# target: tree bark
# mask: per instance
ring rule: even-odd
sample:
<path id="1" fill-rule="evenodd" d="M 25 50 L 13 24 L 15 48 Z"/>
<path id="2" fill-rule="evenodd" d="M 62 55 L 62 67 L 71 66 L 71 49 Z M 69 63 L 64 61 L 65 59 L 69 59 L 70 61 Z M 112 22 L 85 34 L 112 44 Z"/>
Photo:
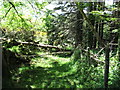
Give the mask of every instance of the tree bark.
<path id="1" fill-rule="evenodd" d="M 82 26 L 83 22 L 82 24 L 81 19 L 83 19 L 82 15 L 81 15 L 80 11 L 77 11 L 77 19 L 76 26 L 76 30 L 75 43 L 75 47 L 79 46 L 78 45 L 78 44 L 82 44 Z"/>
<path id="2" fill-rule="evenodd" d="M 90 48 L 88 46 L 87 49 L 87 61 L 90 67 L 91 63 L 90 52 Z"/>
<path id="3" fill-rule="evenodd" d="M 104 22 L 103 24 L 104 20 L 99 20 L 98 27 L 99 27 L 98 30 L 99 36 L 102 41 L 103 39 L 103 30 Z M 98 2 L 98 10 L 101 11 L 101 10 L 104 11 L 105 3 L 106 2 Z M 98 42 L 98 47 L 102 47 L 103 46 L 101 42 Z"/>
<path id="4" fill-rule="evenodd" d="M 106 47 L 105 50 L 105 65 L 104 78 L 104 88 L 108 88 L 108 83 L 109 71 L 109 54 L 110 50 L 109 47 Z"/>
<path id="5" fill-rule="evenodd" d="M 93 33 L 89 27 L 88 29 L 88 47 L 91 49 L 93 46 L 93 35 L 94 37 Z M 94 28 L 95 18 L 91 13 L 90 15 L 89 13 L 88 18 L 93 26 Z M 90 1 L 89 6 L 88 10 L 89 8 L 88 12 L 90 12 L 94 9 L 93 4 L 93 2 L 91 2 Z"/>
<path id="6" fill-rule="evenodd" d="M 118 44 L 118 60 L 120 63 L 120 33 L 119 31 L 119 35 Z"/>
<path id="7" fill-rule="evenodd" d="M 7 58 L 8 56 L 6 50 L 3 49 L 2 58 L 2 88 L 8 88 L 12 87 L 12 76 L 11 75 L 9 66 L 8 61 L 9 58 Z"/>

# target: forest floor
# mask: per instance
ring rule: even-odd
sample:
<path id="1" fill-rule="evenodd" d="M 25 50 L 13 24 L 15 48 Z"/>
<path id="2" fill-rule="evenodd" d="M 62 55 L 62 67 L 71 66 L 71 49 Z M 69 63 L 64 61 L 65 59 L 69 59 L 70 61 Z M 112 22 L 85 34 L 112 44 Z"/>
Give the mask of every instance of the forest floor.
<path id="1" fill-rule="evenodd" d="M 46 53 L 39 53 L 39 56 L 32 59 L 31 63 L 30 61 L 30 66 L 28 67 L 29 66 L 24 66 L 20 67 L 18 72 L 13 78 L 18 82 L 16 83 L 20 85 L 20 87 L 25 88 L 23 87 L 39 88 L 62 88 L 60 87 L 65 88 L 70 88 L 72 84 L 73 86 L 74 84 L 74 80 L 75 78 L 70 75 L 75 72 L 76 72 L 76 70 L 73 66 L 73 68 L 70 67 L 71 63 L 70 65 L 70 58 L 66 57 L 65 59 L 65 57 L 61 57 L 53 55 L 46 55 Z M 69 76 L 69 78 L 67 77 L 65 76 Z"/>
<path id="2" fill-rule="evenodd" d="M 94 65 L 88 66 L 90 65 L 86 64 L 86 58 L 84 57 L 80 59 L 76 59 L 78 60 L 74 62 L 73 58 L 64 56 L 64 53 L 63 56 L 57 55 L 53 55 L 49 53 L 45 52 L 39 52 L 38 51 L 37 56 L 33 57 L 30 63 L 30 66 L 28 66 L 22 65 L 18 70 L 18 72 L 13 75 L 13 80 L 15 81 L 17 89 L 18 87 L 23 88 L 86 88 L 90 87 L 95 88 L 99 88 L 103 87 L 104 83 L 103 80 L 104 82 L 103 74 L 104 76 L 104 65 L 98 65 L 96 68 Z M 109 84 L 114 86 L 115 85 L 114 82 L 119 82 L 119 76 L 115 76 L 116 71 L 115 73 L 114 71 L 116 67 L 117 67 L 115 62 L 113 61 L 117 60 L 117 59 L 116 55 L 115 57 L 111 57 L 110 68 L 110 79 Z M 118 79 L 116 79 L 113 83 L 114 78 L 118 78 Z M 104 57 L 100 57 L 101 61 L 103 58 Z M 119 86 L 118 84 L 117 86 Z"/>

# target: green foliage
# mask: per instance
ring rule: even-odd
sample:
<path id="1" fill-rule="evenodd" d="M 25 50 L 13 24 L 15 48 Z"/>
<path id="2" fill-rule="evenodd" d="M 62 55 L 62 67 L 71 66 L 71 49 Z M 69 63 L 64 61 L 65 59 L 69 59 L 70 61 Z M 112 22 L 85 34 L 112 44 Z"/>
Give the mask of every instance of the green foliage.
<path id="1" fill-rule="evenodd" d="M 103 15 L 104 12 L 100 11 L 94 11 L 90 12 L 90 13 L 97 16 L 102 15 Z"/>
<path id="2" fill-rule="evenodd" d="M 38 8 L 40 9 L 38 10 L 44 9 L 45 6 L 48 5 L 48 2 L 38 3 L 40 2 L 35 2 L 35 4 L 37 7 Z"/>
<path id="3" fill-rule="evenodd" d="M 103 79 L 102 74 L 103 76 L 102 69 L 103 71 L 103 67 L 100 66 L 95 68 L 94 67 L 90 67 L 84 62 L 85 60 L 84 56 L 80 61 L 76 61 L 73 65 L 70 60 L 70 58 L 68 61 L 68 58 L 61 58 L 53 56 L 50 58 L 46 58 L 42 60 L 42 58 L 39 58 L 32 61 L 33 65 L 31 66 L 32 68 L 30 69 L 26 67 L 21 67 L 19 73 L 21 76 L 18 81 L 21 86 L 26 87 L 28 85 L 29 85 L 33 88 L 95 88 L 102 87 L 103 83 L 102 81 Z M 38 62 L 39 64 L 39 65 L 37 64 Z M 45 65 L 43 64 L 44 62 L 45 64 Z M 53 58 L 55 59 L 52 59 Z"/>
<path id="4" fill-rule="evenodd" d="M 9 51 L 20 53 L 20 48 L 17 46 L 13 46 L 12 48 L 8 48 L 8 50 L 11 50 Z"/>
<path id="5" fill-rule="evenodd" d="M 25 66 L 24 64 L 20 66 L 19 70 L 12 73 L 13 75 L 12 77 L 16 84 L 23 88 L 29 88 L 27 87 L 36 88 L 103 88 L 104 82 L 103 78 L 104 74 L 104 65 L 97 63 L 94 59 L 98 59 L 103 62 L 105 58 L 103 50 L 99 55 L 98 52 L 104 47 L 99 45 L 99 42 L 94 35 L 95 33 L 90 30 L 88 26 L 87 21 L 85 21 L 81 14 L 80 18 L 77 17 L 78 9 L 74 2 L 69 3 L 67 2 L 59 3 L 58 7 L 53 10 L 46 9 L 45 6 L 49 4 L 48 2 L 43 2 L 41 3 L 36 0 L 35 1 L 31 0 L 20 2 L 10 2 L 14 4 L 15 8 L 10 6 L 12 5 L 8 2 L 3 2 L 0 7 L 2 13 L 0 14 L 1 22 L 0 28 L 3 34 L 2 37 L 8 40 L 3 40 L 2 46 L 6 48 L 11 51 L 16 53 L 30 58 L 30 66 Z M 113 42 L 118 43 L 115 39 L 120 38 L 116 35 L 119 31 L 119 23 L 120 22 L 116 23 L 117 19 L 119 21 L 118 17 L 114 17 L 112 13 L 106 13 L 101 9 L 105 7 L 99 6 L 97 2 L 95 7 L 94 5 L 94 10 L 90 7 L 96 3 L 84 3 L 80 2 L 79 5 L 81 9 L 86 10 L 86 17 L 88 14 L 88 19 L 92 22 L 93 26 L 101 39 L 104 40 L 105 38 L 105 44 L 112 36 Z M 110 55 L 110 60 L 109 87 L 119 87 L 120 78 L 119 80 L 120 72 L 119 66 L 118 55 L 114 55 L 117 53 L 113 50 Z M 59 55 L 50 55 L 51 53 L 47 51 L 58 51 L 55 49 L 49 49 L 45 50 L 41 48 L 30 45 L 17 44 L 17 40 L 19 42 L 32 42 L 34 45 L 39 44 L 47 44 L 54 45 L 59 47 L 63 47 L 65 49 L 69 49 L 74 51 L 73 55 L 71 56 L 68 54 L 63 53 Z M 80 43 L 82 48 L 84 49 L 88 46 L 89 42 L 95 43 L 91 45 L 94 49 L 89 51 L 94 55 L 98 54 L 97 56 L 89 59 L 91 60 L 91 64 L 88 64 L 86 57 L 87 52 L 84 52 L 78 48 L 75 49 L 76 36 L 78 35 L 77 28 L 81 28 L 78 31 L 80 31 L 82 39 Z M 113 6 L 109 7 L 111 11 L 120 10 Z M 65 13 L 56 13 L 55 10 L 60 10 Z M 93 38 L 89 41 L 88 35 L 91 34 L 90 38 Z M 79 20 L 81 26 L 77 26 L 77 25 Z M 116 27 L 112 30 L 112 25 Z M 111 45 L 114 49 L 118 48 Z M 91 9 L 89 13 L 87 10 L 87 9 Z M 98 44 L 98 49 L 95 48 Z M 14 59 L 10 59 L 11 61 Z M 92 46 L 96 45 L 95 47 Z M 19 59 L 18 62 L 19 64 Z"/>
<path id="6" fill-rule="evenodd" d="M 118 29 L 116 29 L 112 30 L 113 33 L 117 33 L 118 31 Z"/>
<path id="7" fill-rule="evenodd" d="M 78 50 L 75 50 L 72 56 L 71 55 L 71 59 L 73 60 L 73 63 L 81 59 L 81 52 L 78 48 Z"/>

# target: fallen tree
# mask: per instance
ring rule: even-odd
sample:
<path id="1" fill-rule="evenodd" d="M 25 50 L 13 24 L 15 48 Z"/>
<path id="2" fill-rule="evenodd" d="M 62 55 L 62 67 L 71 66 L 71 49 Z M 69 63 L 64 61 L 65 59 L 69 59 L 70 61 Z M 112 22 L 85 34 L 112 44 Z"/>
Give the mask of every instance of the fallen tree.
<path id="1" fill-rule="evenodd" d="M 56 49 L 60 51 L 70 51 L 72 50 L 65 49 L 57 46 L 49 45 L 42 44 L 38 44 L 38 42 L 25 42 L 13 40 L 9 39 L 9 40 L 5 38 L 0 38 L 0 40 L 7 41 L 9 41 L 11 45 L 16 46 L 21 44 L 26 45 L 30 45 L 44 48 L 52 48 Z"/>
<path id="2" fill-rule="evenodd" d="M 26 45 L 30 45 L 38 47 L 47 48 L 53 48 L 58 50 L 58 54 L 59 53 L 62 53 L 60 52 L 59 51 L 62 51 L 63 54 L 65 51 L 72 52 L 74 51 L 72 50 L 70 50 L 58 47 L 58 46 L 47 45 L 43 44 L 39 44 L 36 42 L 25 42 L 13 40 L 9 40 L 9 42 L 12 44 L 10 45 L 16 46 L 21 44 Z M 97 56 L 91 53 L 90 52 L 90 56 L 91 60 L 92 60 L 98 63 L 103 64 L 104 64 L 104 61 L 99 61 L 101 60 L 97 59 Z M 88 51 L 84 49 L 79 45 L 78 45 L 77 49 L 81 49 L 83 52 L 87 53 Z M 0 38 L 0 40 L 2 40 L 6 42 L 7 40 L 8 42 L 8 39 L 4 38 Z M 53 54 L 54 54 L 54 53 L 53 52 Z"/>

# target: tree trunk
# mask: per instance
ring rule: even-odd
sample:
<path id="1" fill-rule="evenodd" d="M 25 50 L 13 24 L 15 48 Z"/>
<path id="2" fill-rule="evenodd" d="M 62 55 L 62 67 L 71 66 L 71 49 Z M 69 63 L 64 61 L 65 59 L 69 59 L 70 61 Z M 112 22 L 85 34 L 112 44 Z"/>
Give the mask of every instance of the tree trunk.
<path id="1" fill-rule="evenodd" d="M 75 47 L 79 46 L 78 45 L 78 44 L 82 44 L 82 31 L 83 33 L 82 28 L 82 24 L 83 24 L 81 20 L 83 19 L 82 15 L 81 15 L 80 11 L 77 11 L 77 19 L 76 26 L 76 30 L 75 43 Z"/>
<path id="2" fill-rule="evenodd" d="M 103 25 L 103 20 L 100 20 L 99 24 L 98 27 L 99 25 L 98 31 L 100 39 L 103 40 L 103 29 L 104 23 Z M 103 10 L 104 11 L 105 2 L 99 2 L 98 4 L 99 10 Z M 101 47 L 102 47 L 102 46 L 101 42 L 98 42 L 98 46 Z"/>
<path id="3" fill-rule="evenodd" d="M 90 67 L 91 63 L 90 52 L 90 50 L 88 46 L 87 49 L 87 61 Z"/>
<path id="4" fill-rule="evenodd" d="M 96 48 L 97 40 L 95 36 L 93 38 L 93 48 L 95 49 Z M 97 33 L 98 29 L 98 22 L 96 21 L 94 23 L 95 30 Z M 96 10 L 97 8 L 97 2 L 94 2 L 94 5 L 93 10 Z M 95 19 L 96 20 L 96 16 Z"/>
<path id="5" fill-rule="evenodd" d="M 88 29 L 88 47 L 91 49 L 93 45 L 93 33 L 89 27 Z M 95 20 L 93 15 L 89 14 L 88 17 L 88 18 L 90 21 L 93 26 L 95 21 Z M 91 12 L 93 9 L 93 3 L 91 1 L 89 4 L 89 8 L 88 12 Z"/>
<path id="6" fill-rule="evenodd" d="M 109 71 L 109 51 L 110 53 L 109 47 L 106 47 L 105 50 L 105 66 L 104 79 L 104 88 L 108 88 L 108 83 Z"/>
<path id="7" fill-rule="evenodd" d="M 12 87 L 12 79 L 9 66 L 7 58 L 8 59 L 10 59 L 6 57 L 8 57 L 6 50 L 3 49 L 2 58 L 2 88 L 8 88 Z"/>
<path id="8" fill-rule="evenodd" d="M 119 35 L 118 44 L 118 60 L 120 63 L 120 33 L 119 31 Z"/>
<path id="9" fill-rule="evenodd" d="M 97 44 L 97 40 L 96 37 L 94 37 L 93 42 L 93 48 L 96 48 Z M 97 33 L 98 29 L 98 22 L 96 20 L 95 25 L 95 30 Z"/>
<path id="10" fill-rule="evenodd" d="M 102 19 L 99 25 L 99 36 L 101 39 L 102 41 L 103 37 L 103 28 L 104 24 L 103 26 L 103 21 Z M 99 42 L 98 46 L 102 46 L 101 42 Z"/>
<path id="11" fill-rule="evenodd" d="M 105 45 L 103 41 L 102 39 L 101 41 L 101 37 L 100 39 L 99 35 L 94 28 L 94 27 L 86 15 L 83 10 L 80 6 L 81 3 L 77 2 L 76 4 L 78 9 L 80 10 L 80 12 L 88 24 L 86 25 L 88 25 L 90 29 L 93 33 L 98 41 L 101 42 L 101 43 L 104 47 Z"/>

